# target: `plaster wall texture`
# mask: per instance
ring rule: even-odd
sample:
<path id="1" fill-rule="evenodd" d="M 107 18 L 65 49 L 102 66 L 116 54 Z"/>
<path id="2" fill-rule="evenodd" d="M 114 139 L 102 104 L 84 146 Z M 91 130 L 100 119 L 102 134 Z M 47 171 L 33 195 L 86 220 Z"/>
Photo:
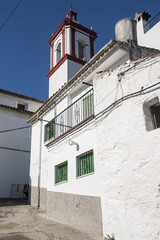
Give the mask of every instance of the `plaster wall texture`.
<path id="1" fill-rule="evenodd" d="M 46 210 L 47 200 L 47 189 L 46 188 L 42 188 L 41 186 L 40 191 L 40 205 L 41 209 Z"/>
<path id="2" fill-rule="evenodd" d="M 25 106 L 25 110 L 32 111 L 30 112 L 35 112 L 42 104 L 43 103 L 39 103 L 35 101 L 30 101 L 30 100 L 18 97 L 9 95 L 10 94 L 5 94 L 1 93 L 0 96 L 0 104 L 7 106 L 8 106 L 12 107 L 17 108 L 17 105 L 20 104 L 24 104 Z"/>
<path id="3" fill-rule="evenodd" d="M 38 188 L 34 186 L 31 186 L 30 189 L 30 202 L 32 206 L 37 207 L 38 205 Z"/>
<path id="4" fill-rule="evenodd" d="M 145 102 L 156 97 L 160 98 L 160 92 L 159 88 L 155 88 L 145 93 L 122 102 L 97 122 L 97 148 L 99 163 L 97 174 L 101 188 L 101 194 L 103 227 L 104 235 L 114 233 L 116 239 L 122 240 L 133 240 L 137 239 L 141 240 L 148 239 L 152 240 L 159 239 L 160 235 L 159 227 L 160 219 L 160 212 L 159 208 L 160 196 L 160 174 L 159 176 L 160 168 L 159 160 L 160 154 L 160 146 L 159 139 L 160 129 L 156 129 L 151 131 L 146 130 L 145 118 L 143 108 Z M 119 83 L 117 74 L 124 71 L 129 67 L 122 66 L 112 71 L 105 72 L 97 75 L 94 80 L 95 96 L 95 111 L 97 113 L 104 109 L 116 100 L 129 94 L 156 83 L 159 82 L 160 72 L 160 57 L 149 60 L 140 64 L 126 72 L 122 77 Z"/>
<path id="5" fill-rule="evenodd" d="M 78 195 L 62 193 L 54 192 L 48 192 L 47 195 L 47 216 L 52 219 L 62 223 L 66 225 L 69 225 L 77 228 L 84 232 L 86 232 L 92 236 L 92 237 L 97 238 L 102 237 L 102 223 L 101 206 L 101 202 L 99 197 L 94 197 Z"/>
<path id="6" fill-rule="evenodd" d="M 160 40 L 159 42 L 160 34 L 160 30 L 159 32 L 160 26 L 160 22 L 159 22 L 150 29 L 150 30 L 145 33 L 144 32 L 144 26 L 147 22 L 142 19 L 138 22 L 137 23 L 137 37 L 138 43 L 140 46 L 144 46 L 153 48 L 158 49 L 160 50 Z"/>

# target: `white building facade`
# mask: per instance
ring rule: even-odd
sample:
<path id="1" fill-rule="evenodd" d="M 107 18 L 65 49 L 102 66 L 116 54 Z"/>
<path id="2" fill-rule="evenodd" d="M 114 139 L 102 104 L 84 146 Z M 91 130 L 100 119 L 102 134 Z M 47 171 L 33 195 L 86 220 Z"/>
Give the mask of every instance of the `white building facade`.
<path id="1" fill-rule="evenodd" d="M 159 221 L 158 212 L 158 197 L 153 205 L 149 204 L 159 193 L 157 173 L 160 167 L 158 163 L 159 149 L 158 141 L 146 144 L 147 140 L 159 133 L 159 119 L 154 123 L 154 117 L 151 113 L 152 105 L 159 104 L 159 61 L 158 50 L 140 46 L 135 43 L 135 39 L 131 39 L 130 43 L 110 40 L 97 54 L 92 57 L 91 50 L 93 43 L 85 51 L 78 42 L 76 58 L 81 60 L 82 56 L 90 56 L 87 63 L 69 79 L 65 77 L 59 86 L 59 76 L 63 77 L 63 70 L 68 71 L 66 60 L 60 65 L 64 55 L 54 56 L 54 50 L 51 48 L 51 69 L 49 74 L 50 88 L 50 98 L 29 120 L 32 124 L 31 164 L 30 166 L 31 204 L 46 210 L 48 217 L 68 225 L 78 228 L 96 238 L 103 237 L 107 234 L 115 234 L 116 239 L 154 239 L 159 234 L 158 225 Z M 153 196 L 144 202 L 144 188 L 138 184 L 143 180 L 145 188 L 149 187 L 145 196 L 149 196 L 153 192 Z M 72 11 L 68 13 L 70 25 L 74 24 L 76 13 Z M 154 223 L 146 231 L 144 226 L 154 219 Z M 154 144 L 156 144 L 157 155 L 151 152 L 149 157 L 147 151 L 153 151 Z M 151 183 L 146 181 L 151 174 L 155 174 Z M 73 44 L 68 34 L 68 46 Z M 150 205 L 150 213 L 143 214 Z M 61 51 L 62 43 L 59 47 L 60 53 L 64 51 L 64 46 Z M 155 155 L 152 164 L 147 164 Z M 154 131 L 152 123 L 158 125 Z M 83 39 L 84 48 L 84 42 L 88 45 L 87 39 Z M 57 33 L 51 37 L 51 43 Z M 77 64 L 78 60 L 74 60 L 72 64 Z M 145 137 L 145 142 L 139 146 Z M 151 165 L 153 172 L 149 171 Z M 53 65 L 56 58 L 57 64 Z M 65 39 L 62 34 L 61 40 Z M 80 28 L 88 32 L 85 28 Z M 137 224 L 135 229 L 133 224 Z M 139 151 L 135 152 L 137 147 Z M 65 20 L 60 27 L 64 24 Z"/>
<path id="2" fill-rule="evenodd" d="M 154 16 L 151 20 L 150 18 L 151 16 L 147 13 L 145 11 L 137 14 L 136 14 L 134 19 L 135 19 L 137 27 L 137 43 L 141 46 L 152 47 L 150 48 L 160 49 L 160 40 L 159 42 L 160 34 L 160 30 L 159 32 L 160 26 L 160 12 Z"/>
<path id="3" fill-rule="evenodd" d="M 30 154 L 31 132 L 30 124 L 26 122 L 28 119 L 44 102 L 37 99 L 28 97 L 23 95 L 0 89 L 0 157 L 0 193 L 0 198 L 9 198 L 12 184 L 29 184 L 29 176 Z"/>

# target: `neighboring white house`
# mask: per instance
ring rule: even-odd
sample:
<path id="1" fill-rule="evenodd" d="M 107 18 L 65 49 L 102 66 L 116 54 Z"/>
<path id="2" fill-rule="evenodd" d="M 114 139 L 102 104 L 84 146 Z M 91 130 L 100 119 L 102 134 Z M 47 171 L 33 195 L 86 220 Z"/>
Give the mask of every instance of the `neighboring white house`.
<path id="1" fill-rule="evenodd" d="M 155 48 L 160 50 L 160 40 L 159 42 L 160 36 L 160 12 L 150 20 L 149 19 L 151 16 L 147 13 L 144 11 L 145 12 L 138 13 L 134 16 L 136 17 L 134 18 L 137 24 L 137 41 L 140 46 L 143 46 Z"/>
<path id="2" fill-rule="evenodd" d="M 92 56 L 96 33 L 92 30 L 87 30 L 75 20 L 76 13 L 71 10 L 56 32 L 49 41 L 51 46 L 51 68 L 49 74 L 49 100 L 34 114 L 30 117 L 29 121 L 32 125 L 31 161 L 30 168 L 31 204 L 46 210 L 48 217 L 80 229 L 98 239 L 108 234 L 115 234 L 115 238 L 121 240 L 149 239 L 153 240 L 158 239 L 159 231 L 159 220 L 158 209 L 160 197 L 159 187 L 160 181 L 159 173 L 160 169 L 159 159 L 160 155 L 160 146 L 158 138 L 160 123 L 159 109 L 160 85 L 160 55 L 158 50 L 137 45 L 136 23 L 131 19 L 125 19 L 125 24 L 123 20 L 116 29 L 116 41 L 110 40 L 96 55 Z M 57 57 L 57 61 L 54 66 L 55 53 L 51 43 L 57 33 L 60 40 L 58 51 L 64 52 L 66 42 L 71 49 L 75 49 L 77 40 L 77 55 L 73 58 L 73 51 Z M 88 62 L 77 72 L 70 77 L 68 65 L 74 66 L 84 55 L 89 56 Z M 94 39 L 87 43 L 86 34 L 89 39 L 94 35 Z M 67 35 L 67 31 L 72 31 L 71 35 Z M 69 79 L 63 72 L 68 72 Z M 89 47 L 84 51 L 86 43 Z M 83 47 L 78 43 L 83 41 Z M 122 26 L 127 24 L 127 29 Z M 67 29 L 63 26 L 67 23 Z M 76 31 L 82 34 L 76 35 Z M 63 36 L 68 36 L 66 40 Z M 67 63 L 68 58 L 71 62 Z"/>
<path id="3" fill-rule="evenodd" d="M 0 198 L 6 198 L 10 197 L 11 184 L 29 184 L 29 175 L 30 155 L 31 133 L 31 128 L 29 123 L 27 123 L 28 118 L 45 102 L 43 101 L 29 97 L 19 94 L 5 90 L 0 89 Z"/>

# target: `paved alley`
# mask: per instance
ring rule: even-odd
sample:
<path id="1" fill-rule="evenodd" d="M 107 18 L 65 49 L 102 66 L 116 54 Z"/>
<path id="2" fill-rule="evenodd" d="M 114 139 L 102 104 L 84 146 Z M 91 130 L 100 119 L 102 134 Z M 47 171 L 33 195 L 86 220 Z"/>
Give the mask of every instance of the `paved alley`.
<path id="1" fill-rule="evenodd" d="M 0 240 L 94 240 L 84 233 L 78 230 L 50 220 L 46 218 L 45 212 L 39 209 L 35 209 L 23 201 L 17 200 L 10 200 L 0 199 Z"/>

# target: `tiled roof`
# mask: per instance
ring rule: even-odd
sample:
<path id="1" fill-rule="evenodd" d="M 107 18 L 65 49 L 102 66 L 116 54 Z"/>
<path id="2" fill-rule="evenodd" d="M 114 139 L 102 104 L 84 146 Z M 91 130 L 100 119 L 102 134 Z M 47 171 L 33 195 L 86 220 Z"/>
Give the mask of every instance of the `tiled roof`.
<path id="1" fill-rule="evenodd" d="M 11 110 L 16 111 L 20 113 L 28 114 L 32 115 L 33 113 L 33 112 L 25 110 L 19 109 L 14 107 L 8 106 L 1 104 L 0 103 L 0 108 L 8 109 Z"/>
<path id="2" fill-rule="evenodd" d="M 9 95 L 21 98 L 33 101 L 41 103 L 45 103 L 47 101 L 45 101 L 31 97 L 20 94 L 6 90 L 2 89 L 0 89 L 0 93 L 6 94 Z"/>

